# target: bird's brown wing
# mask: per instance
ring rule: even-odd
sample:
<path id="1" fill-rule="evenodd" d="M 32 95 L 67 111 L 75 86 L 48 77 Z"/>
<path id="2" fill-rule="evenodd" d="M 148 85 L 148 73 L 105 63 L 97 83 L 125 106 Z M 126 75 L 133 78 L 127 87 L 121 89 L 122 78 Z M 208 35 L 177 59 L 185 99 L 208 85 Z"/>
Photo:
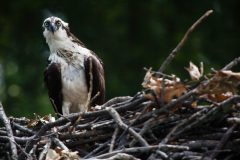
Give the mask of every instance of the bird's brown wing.
<path id="1" fill-rule="evenodd" d="M 90 84 L 92 84 L 92 88 L 91 98 L 93 98 L 90 105 L 92 106 L 104 104 L 105 94 L 105 86 L 104 71 L 103 66 L 101 62 L 97 57 L 93 56 L 88 56 L 90 57 L 85 57 L 84 62 L 85 73 L 88 90 L 90 89 Z M 90 78 L 91 72 L 92 74 L 92 83 Z M 92 62 L 92 71 L 90 68 Z"/>
<path id="2" fill-rule="evenodd" d="M 60 64 L 54 63 L 50 63 L 46 68 L 44 72 L 44 78 L 45 86 L 46 86 L 48 90 L 48 94 L 53 107 L 55 111 L 56 112 L 62 114 L 62 103 L 63 99 L 62 92 L 62 86 L 61 75 Z"/>

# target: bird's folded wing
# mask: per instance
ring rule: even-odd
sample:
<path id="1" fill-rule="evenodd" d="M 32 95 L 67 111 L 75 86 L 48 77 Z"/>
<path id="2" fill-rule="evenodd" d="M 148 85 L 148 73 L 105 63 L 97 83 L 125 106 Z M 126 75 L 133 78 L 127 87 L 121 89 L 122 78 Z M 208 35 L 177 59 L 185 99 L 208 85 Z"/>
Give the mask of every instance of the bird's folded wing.
<path id="1" fill-rule="evenodd" d="M 62 86 L 61 75 L 60 64 L 56 63 L 50 63 L 46 68 L 44 72 L 44 78 L 45 86 L 47 87 L 49 96 L 51 102 L 53 107 L 54 107 L 55 112 L 62 114 L 62 102 L 63 98 L 62 93 Z"/>
<path id="2" fill-rule="evenodd" d="M 86 80 L 88 88 L 89 91 L 91 83 L 92 85 L 92 89 L 91 98 L 93 98 L 91 102 L 91 106 L 99 105 L 103 104 L 105 97 L 105 85 L 104 72 L 102 64 L 100 60 L 99 60 L 94 56 L 88 56 L 90 57 L 85 57 L 84 62 L 84 66 L 85 70 Z M 91 74 L 92 76 L 92 83 L 91 80 Z M 92 68 L 91 66 L 92 63 Z"/>

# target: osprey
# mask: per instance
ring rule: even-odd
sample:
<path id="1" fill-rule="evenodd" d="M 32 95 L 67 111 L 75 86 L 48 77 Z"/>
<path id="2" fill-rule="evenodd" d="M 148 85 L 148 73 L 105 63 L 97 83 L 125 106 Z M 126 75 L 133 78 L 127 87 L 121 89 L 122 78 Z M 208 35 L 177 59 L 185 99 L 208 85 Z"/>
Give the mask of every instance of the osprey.
<path id="1" fill-rule="evenodd" d="M 48 59 L 48 65 L 45 70 L 44 75 L 44 79 L 46 87 L 47 87 L 50 100 L 54 108 L 55 112 L 65 115 L 76 112 L 84 112 L 88 111 L 89 106 L 99 105 L 104 102 L 105 88 L 104 72 L 102 62 L 91 50 L 87 49 L 83 43 L 70 32 L 68 24 L 59 18 L 57 17 L 50 17 L 44 20 L 43 25 L 44 32 L 43 33 L 50 50 L 50 55 Z"/>

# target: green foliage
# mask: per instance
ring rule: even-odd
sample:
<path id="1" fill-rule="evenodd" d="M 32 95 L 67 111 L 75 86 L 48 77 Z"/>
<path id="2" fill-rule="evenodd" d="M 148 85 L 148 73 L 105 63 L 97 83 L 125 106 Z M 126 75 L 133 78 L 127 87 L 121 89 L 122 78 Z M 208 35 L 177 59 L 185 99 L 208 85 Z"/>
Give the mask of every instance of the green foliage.
<path id="1" fill-rule="evenodd" d="M 25 0 L 13 1 L 4 1 L 0 11 L 0 98 L 3 103 L 8 114 L 18 116 L 33 116 L 34 112 L 38 114 L 46 114 L 53 111 L 50 105 L 43 83 L 43 73 L 49 52 L 46 44 L 42 35 L 42 20 L 51 15 L 59 16 L 69 22 L 71 31 L 91 49 L 101 57 L 105 65 L 105 69 L 107 93 L 107 99 L 115 96 L 126 95 L 132 95 L 141 89 L 141 83 L 145 72 L 142 67 L 154 67 L 156 70 L 172 49 L 174 48 L 190 25 L 208 9 L 212 9 L 216 12 L 211 16 L 202 24 L 197 29 L 191 36 L 189 40 L 174 61 L 168 68 L 167 72 L 176 74 L 186 79 L 186 72 L 183 66 L 188 66 L 188 62 L 191 60 L 196 63 L 203 61 L 206 67 L 212 67 L 219 68 L 234 58 L 238 56 L 238 48 L 240 33 L 238 11 L 239 1 L 187 1 L 189 2 L 159 0 L 139 1 L 117 0 L 115 1 L 103 0 L 56 1 L 58 0 L 44 1 L 37 0 L 35 1 Z"/>

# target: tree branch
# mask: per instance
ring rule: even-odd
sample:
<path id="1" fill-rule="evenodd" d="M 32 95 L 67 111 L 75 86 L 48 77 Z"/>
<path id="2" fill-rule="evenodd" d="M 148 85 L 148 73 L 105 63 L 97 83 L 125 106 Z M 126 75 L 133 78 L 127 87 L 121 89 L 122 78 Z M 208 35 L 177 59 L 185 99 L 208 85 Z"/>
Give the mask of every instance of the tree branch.
<path id="1" fill-rule="evenodd" d="M 166 68 L 169 63 L 170 65 L 170 62 L 174 59 L 176 55 L 183 46 L 187 40 L 189 36 L 196 27 L 204 20 L 210 15 L 213 13 L 213 10 L 209 10 L 203 14 L 187 31 L 184 35 L 183 37 L 176 47 L 177 48 L 174 48 L 167 58 L 162 64 L 159 69 L 159 72 L 164 72 L 164 71 Z"/>
<path id="2" fill-rule="evenodd" d="M 8 138 L 9 138 L 9 142 L 11 149 L 11 155 L 12 153 L 11 157 L 13 160 L 17 160 L 18 158 L 17 148 L 15 142 L 14 135 L 13 137 L 13 132 L 11 127 L 10 122 L 4 111 L 1 101 L 0 103 L 0 119 L 3 123 L 6 129 Z"/>
<path id="3" fill-rule="evenodd" d="M 118 125 L 121 128 L 125 130 L 128 130 L 130 134 L 144 146 L 149 146 L 149 145 L 146 140 L 131 128 L 127 125 L 124 123 L 123 122 L 120 117 L 116 110 L 113 108 L 109 108 L 111 107 L 107 108 L 107 110 L 112 117 Z"/>

